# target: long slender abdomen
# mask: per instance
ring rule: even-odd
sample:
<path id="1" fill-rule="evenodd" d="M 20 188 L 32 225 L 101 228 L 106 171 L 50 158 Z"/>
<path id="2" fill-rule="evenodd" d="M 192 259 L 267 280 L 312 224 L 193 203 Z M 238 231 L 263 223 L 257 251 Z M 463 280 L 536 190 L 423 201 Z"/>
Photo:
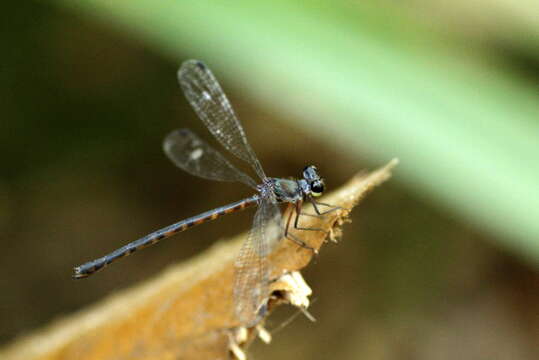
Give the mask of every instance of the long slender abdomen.
<path id="1" fill-rule="evenodd" d="M 259 196 L 254 194 L 254 196 L 211 210 L 176 223 L 147 235 L 124 246 L 104 256 L 74 268 L 73 278 L 78 279 L 87 277 L 104 268 L 116 260 L 130 255 L 136 251 L 142 249 L 190 228 L 215 219 L 224 215 L 242 210 L 257 203 Z"/>

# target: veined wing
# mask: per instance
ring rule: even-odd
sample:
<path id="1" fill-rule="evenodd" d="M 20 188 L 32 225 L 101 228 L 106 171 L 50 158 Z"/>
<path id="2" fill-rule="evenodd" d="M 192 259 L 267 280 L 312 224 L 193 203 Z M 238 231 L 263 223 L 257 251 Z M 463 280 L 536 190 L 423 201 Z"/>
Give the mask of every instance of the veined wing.
<path id="1" fill-rule="evenodd" d="M 198 136 L 188 129 L 177 129 L 168 134 L 163 143 L 163 147 L 164 151 L 174 164 L 187 172 L 197 176 L 212 180 L 225 181 L 238 181 L 248 185 L 256 189 L 256 184 L 253 179 L 236 168 L 217 151 L 198 137 Z"/>
<path id="2" fill-rule="evenodd" d="M 249 163 L 261 179 L 265 179 L 265 175 L 259 161 L 246 138 L 244 130 L 235 114 L 229 101 L 213 74 L 202 62 L 195 60 L 188 60 L 182 64 L 178 72 L 178 79 L 187 99 L 197 114 L 217 140 L 228 150 L 241 159 Z"/>
<path id="3" fill-rule="evenodd" d="M 262 313 L 261 309 L 268 296 L 269 271 L 268 266 L 268 256 L 282 237 L 281 216 L 279 209 L 272 195 L 262 197 L 259 201 L 259 207 L 254 218 L 253 226 L 246 241 L 243 245 L 235 262 L 235 278 L 233 291 L 234 295 L 235 311 L 238 318 L 247 325 L 253 325 L 257 323 Z"/>

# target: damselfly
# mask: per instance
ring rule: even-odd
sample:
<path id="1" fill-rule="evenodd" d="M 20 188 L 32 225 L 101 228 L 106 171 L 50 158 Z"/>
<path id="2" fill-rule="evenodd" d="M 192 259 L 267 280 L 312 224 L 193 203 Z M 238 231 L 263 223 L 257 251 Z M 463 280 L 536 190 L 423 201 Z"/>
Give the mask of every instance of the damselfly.
<path id="1" fill-rule="evenodd" d="M 324 182 L 314 165 L 305 167 L 300 179 L 271 178 L 266 176 L 257 157 L 246 139 L 245 133 L 227 98 L 213 74 L 201 61 L 189 60 L 182 64 L 178 72 L 178 80 L 190 104 L 212 134 L 227 150 L 250 165 L 262 181 L 258 184 L 249 176 L 235 167 L 218 152 L 188 129 L 175 130 L 166 137 L 163 144 L 164 151 L 176 166 L 194 175 L 213 180 L 242 182 L 257 191 L 253 196 L 203 213 L 181 221 L 147 235 L 124 246 L 107 255 L 74 268 L 74 279 L 84 278 L 91 275 L 118 259 L 129 255 L 140 249 L 156 243 L 175 234 L 223 215 L 239 211 L 254 205 L 258 206 L 250 232 L 235 262 L 234 298 L 236 315 L 244 322 L 253 323 L 264 313 L 268 294 L 269 273 L 268 266 L 268 256 L 282 237 L 293 241 L 303 248 L 314 250 L 289 231 L 290 225 L 299 230 L 322 231 L 322 229 L 299 227 L 299 221 L 303 201 L 310 201 L 318 216 L 337 208 L 314 200 L 324 192 Z M 287 203 L 292 207 L 285 225 L 281 224 L 282 220 L 278 203 Z M 319 205 L 330 207 L 325 211 L 319 211 Z"/>

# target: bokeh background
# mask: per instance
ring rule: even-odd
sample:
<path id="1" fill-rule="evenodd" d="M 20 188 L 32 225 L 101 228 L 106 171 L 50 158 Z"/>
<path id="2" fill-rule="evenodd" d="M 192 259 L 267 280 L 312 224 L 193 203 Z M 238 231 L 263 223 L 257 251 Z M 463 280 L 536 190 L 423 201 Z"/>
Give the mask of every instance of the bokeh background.
<path id="1" fill-rule="evenodd" d="M 358 170 L 380 166 L 395 156 L 402 160 L 390 182 L 373 192 L 353 215 L 340 244 L 328 246 L 305 273 L 317 300 L 310 310 L 319 320 L 314 324 L 301 317 L 277 333 L 271 346 L 257 344 L 252 350 L 253 358 L 336 359 L 538 359 L 539 331 L 539 2 L 530 0 L 428 1 L 328 1 L 302 2 L 101 0 L 40 2 L 28 0 L 4 4 L 0 24 L 3 48 L 0 66 L 0 264 L 0 341 L 4 343 L 153 275 L 173 263 L 197 254 L 218 240 L 248 229 L 252 213 L 238 214 L 195 229 L 120 262 L 101 274 L 83 281 L 71 281 L 71 267 L 94 258 L 159 227 L 249 194 L 248 188 L 193 178 L 174 167 L 161 152 L 161 141 L 169 131 L 188 126 L 209 139 L 209 135 L 184 99 L 174 77 L 179 64 L 188 57 L 202 59 L 214 70 L 228 94 L 267 173 L 276 176 L 298 176 L 304 165 L 315 162 L 324 174 L 329 187 L 337 187 Z M 283 310 L 267 326 L 272 329 L 291 314 Z"/>

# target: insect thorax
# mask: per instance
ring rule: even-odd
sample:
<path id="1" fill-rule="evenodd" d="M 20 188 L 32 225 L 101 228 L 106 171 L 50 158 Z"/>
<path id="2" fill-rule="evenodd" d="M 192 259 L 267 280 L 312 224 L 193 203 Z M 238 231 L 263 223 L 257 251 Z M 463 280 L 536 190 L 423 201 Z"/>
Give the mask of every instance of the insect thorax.
<path id="1" fill-rule="evenodd" d="M 279 178 L 271 178 L 273 185 L 273 190 L 278 202 L 295 202 L 302 199 L 303 197 L 301 188 L 296 180 L 285 179 Z"/>

